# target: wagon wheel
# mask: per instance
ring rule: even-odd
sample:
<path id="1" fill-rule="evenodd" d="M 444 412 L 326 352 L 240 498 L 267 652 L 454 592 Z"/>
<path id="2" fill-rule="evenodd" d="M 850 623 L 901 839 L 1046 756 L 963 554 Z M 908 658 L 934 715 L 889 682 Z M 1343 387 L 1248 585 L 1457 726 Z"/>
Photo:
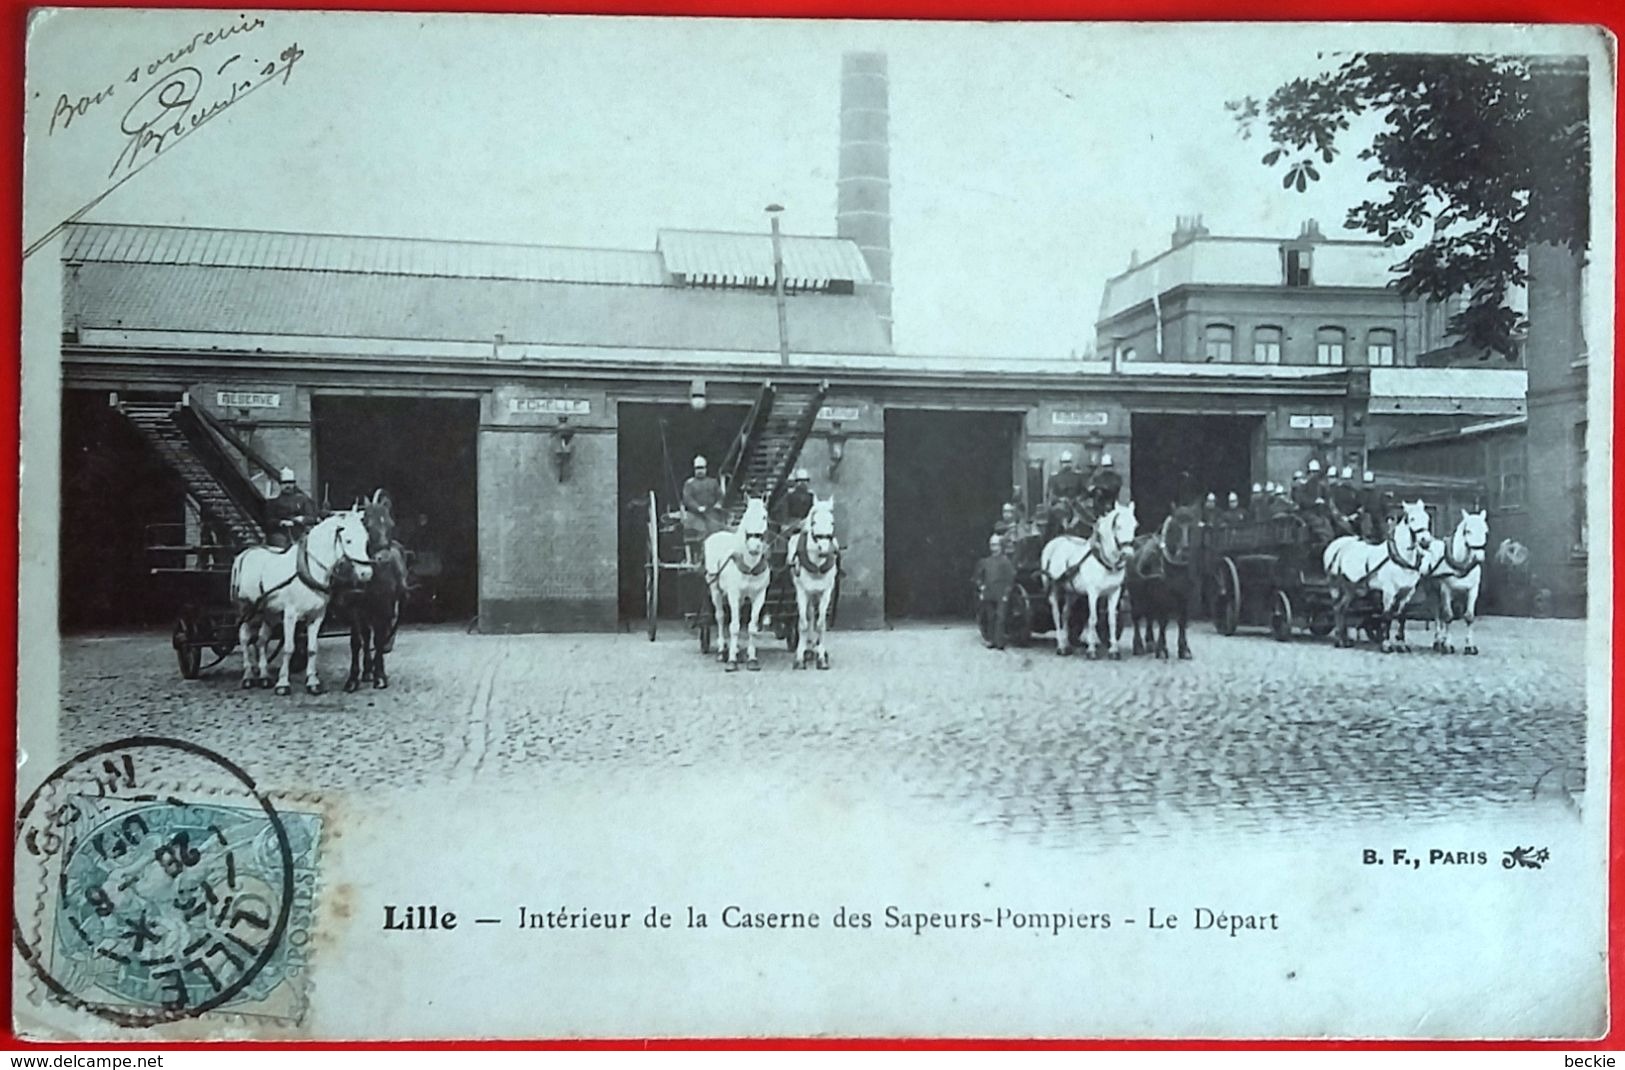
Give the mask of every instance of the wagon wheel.
<path id="1" fill-rule="evenodd" d="M 226 659 L 237 647 L 238 632 L 234 624 L 235 618 L 223 618 L 215 622 L 208 646 L 215 655 L 217 661 Z"/>
<path id="2" fill-rule="evenodd" d="M 1221 635 L 1233 636 L 1238 628 L 1241 597 L 1241 586 L 1238 573 L 1232 559 L 1227 556 L 1221 559 L 1215 571 L 1215 588 L 1214 621 L 1216 629 Z"/>
<path id="3" fill-rule="evenodd" d="M 1308 624 L 1308 629 L 1312 635 L 1318 638 L 1323 638 L 1331 633 L 1335 626 L 1335 618 L 1329 606 L 1321 604 L 1310 609 Z"/>
<path id="4" fill-rule="evenodd" d="M 1293 609 L 1290 598 L 1284 590 L 1277 589 L 1272 600 L 1271 633 L 1277 641 L 1285 642 L 1291 639 L 1293 622 Z"/>
<path id="5" fill-rule="evenodd" d="M 172 637 L 172 641 L 182 677 L 188 680 L 196 679 L 200 674 L 202 653 L 197 614 L 194 609 L 189 608 L 177 620 Z"/>
<path id="6" fill-rule="evenodd" d="M 799 610 L 792 612 L 785 612 L 784 617 L 784 636 L 787 649 L 793 653 L 797 650 L 800 638 L 800 631 Z"/>
<path id="7" fill-rule="evenodd" d="M 709 589 L 702 585 L 699 601 L 699 608 L 692 618 L 699 635 L 700 648 L 702 655 L 710 655 L 721 642 L 721 637 L 715 634 L 714 614 L 715 610 L 711 601 Z"/>
<path id="8" fill-rule="evenodd" d="M 654 492 L 650 491 L 648 496 L 647 519 L 647 551 L 645 605 L 647 636 L 652 643 L 656 638 L 659 601 L 660 562 L 659 558 L 657 505 Z"/>
<path id="9" fill-rule="evenodd" d="M 1033 607 L 1031 597 L 1023 587 L 1017 585 L 1012 592 L 1007 620 L 1006 638 L 1008 643 L 1015 646 L 1026 646 L 1031 639 Z"/>

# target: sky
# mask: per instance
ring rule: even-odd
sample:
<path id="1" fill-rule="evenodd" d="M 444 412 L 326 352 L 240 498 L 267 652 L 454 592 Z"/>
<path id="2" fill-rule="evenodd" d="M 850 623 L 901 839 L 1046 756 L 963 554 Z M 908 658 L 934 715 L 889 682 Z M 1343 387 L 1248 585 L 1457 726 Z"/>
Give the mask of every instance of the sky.
<path id="1" fill-rule="evenodd" d="M 246 94 L 121 183 L 83 217 L 92 220 L 652 249 L 660 227 L 766 230 L 765 204 L 783 203 L 787 233 L 834 234 L 841 53 L 854 49 L 886 51 L 890 70 L 895 346 L 904 353 L 1003 358 L 1066 357 L 1090 345 L 1104 279 L 1167 247 L 1176 215 L 1201 213 L 1212 233 L 1292 236 L 1309 217 L 1339 237 L 1349 205 L 1369 194 L 1363 164 L 1347 154 L 1307 193 L 1287 192 L 1259 160 L 1268 145 L 1240 137 L 1223 104 L 1337 62 L 1331 51 L 1390 44 L 1436 48 L 1487 47 L 1495 29 L 958 24 L 260 13 L 265 25 L 192 50 L 149 75 L 149 66 L 204 31 L 239 24 L 236 14 L 88 10 L 37 16 L 30 29 L 24 238 L 28 243 L 108 189 L 130 108 L 166 71 L 190 63 L 201 71 L 200 101 L 229 92 L 233 72 L 258 70 L 295 42 L 304 53 L 289 71 Z M 61 102 L 104 94 L 65 124 Z"/>

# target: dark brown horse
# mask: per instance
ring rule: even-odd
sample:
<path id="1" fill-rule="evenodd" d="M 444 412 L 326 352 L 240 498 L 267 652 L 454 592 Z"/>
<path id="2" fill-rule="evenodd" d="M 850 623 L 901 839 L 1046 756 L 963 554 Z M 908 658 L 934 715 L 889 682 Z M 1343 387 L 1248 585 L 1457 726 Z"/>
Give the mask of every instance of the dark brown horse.
<path id="1" fill-rule="evenodd" d="M 343 690 L 352 692 L 369 679 L 376 690 L 389 687 L 384 655 L 392 651 L 401 611 L 408 591 L 407 568 L 403 548 L 394 539 L 395 524 L 390 499 L 380 490 L 360 506 L 368 536 L 368 554 L 373 564 L 371 580 L 364 584 L 351 584 L 335 592 L 333 611 L 349 622 L 351 630 L 351 668 Z"/>
<path id="2" fill-rule="evenodd" d="M 1180 659 L 1192 658 L 1187 638 L 1190 607 L 1196 585 L 1194 564 L 1198 554 L 1200 519 L 1196 511 L 1190 507 L 1180 506 L 1175 508 L 1157 533 L 1138 540 L 1128 566 L 1127 585 L 1134 630 L 1133 652 L 1137 655 L 1152 651 L 1159 660 L 1169 656 L 1166 634 L 1169 618 L 1177 618 L 1177 654 Z"/>

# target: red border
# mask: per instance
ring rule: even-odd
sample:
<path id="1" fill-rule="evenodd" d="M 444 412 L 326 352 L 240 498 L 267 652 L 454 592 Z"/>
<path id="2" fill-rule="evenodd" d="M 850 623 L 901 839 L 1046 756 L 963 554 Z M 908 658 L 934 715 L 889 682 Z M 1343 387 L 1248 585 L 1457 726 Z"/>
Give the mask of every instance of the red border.
<path id="1" fill-rule="evenodd" d="M 1311 11 L 1285 0 L 767 0 L 472 0 L 325 3 L 285 0 L 275 5 L 256 3 L 231 10 L 332 8 L 359 11 L 464 12 L 887 19 L 1063 20 L 1154 21 L 1193 20 L 1291 21 L 1295 20 L 1586 23 L 1607 26 L 1617 37 L 1625 35 L 1625 7 L 1612 0 L 1321 0 Z M 717 1050 L 721 1049 L 908 1050 L 980 1049 L 1213 1050 L 1616 1050 L 1625 1036 L 1615 1019 L 1606 1038 L 1590 1042 L 1442 1042 L 1230 1040 L 1019 1040 L 963 1038 L 909 1039 L 754 1039 L 569 1041 L 216 1043 L 209 1050 L 370 1050 Z M 0 0 L 0 58 L 0 69 L 13 71 L 3 119 L 5 152 L 0 177 L 8 208 L 0 225 L 0 245 L 21 250 L 23 68 L 27 4 L 24 0 Z M 0 526 L 0 668 L 12 714 L 5 732 L 6 760 L 0 762 L 0 799 L 14 799 L 17 647 L 17 528 Z M 1625 995 L 1625 915 L 1615 898 L 1625 877 L 1625 796 L 1618 771 L 1625 770 L 1625 732 L 1616 727 L 1612 745 L 1613 783 L 1609 853 L 1611 901 L 1609 916 L 1610 1006 L 1617 1012 Z M 0 261 L 0 337 L 20 339 L 21 259 L 17 251 Z M 15 361 L 0 377 L 0 452 L 18 449 L 19 366 Z M 0 999 L 8 1010 L 2 1027 L 8 1048 L 61 1048 L 18 1040 L 10 1031 L 11 970 L 0 971 Z M 0 515 L 18 515 L 18 484 L 0 478 Z M 74 1044 L 73 1048 L 176 1049 L 200 1044 Z M 152 7 L 221 8 L 220 0 L 152 0 Z M 12 873 L 12 836 L 0 837 L 0 873 Z M 1620 307 L 1625 300 L 1616 258 L 1616 355 L 1620 347 Z M 1616 374 L 1614 427 L 1625 412 L 1625 399 Z M 1616 706 L 1625 700 L 1625 684 L 1616 679 L 1612 690 Z M 1616 207 L 1625 190 L 1616 154 Z M 1617 500 L 1612 505 L 1616 529 L 1625 521 L 1625 511 Z M 1614 602 L 1625 595 L 1620 573 L 1615 572 Z M 83 0 L 75 6 L 116 7 L 131 5 Z M 1615 458 L 1615 483 L 1625 463 Z"/>

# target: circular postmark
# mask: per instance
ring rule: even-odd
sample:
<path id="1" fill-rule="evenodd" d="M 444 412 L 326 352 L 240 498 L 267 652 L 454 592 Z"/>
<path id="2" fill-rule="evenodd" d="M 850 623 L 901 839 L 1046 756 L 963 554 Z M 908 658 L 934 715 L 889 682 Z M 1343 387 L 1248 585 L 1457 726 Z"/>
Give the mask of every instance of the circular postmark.
<path id="1" fill-rule="evenodd" d="M 303 825 L 289 826 L 243 769 L 203 746 L 176 739 L 138 735 L 91 748 L 59 766 L 24 802 L 17 819 L 13 936 L 19 952 L 54 1000 L 129 1027 L 148 1027 L 231 1007 L 278 983 L 277 967 L 295 898 L 295 860 L 312 850 Z"/>

